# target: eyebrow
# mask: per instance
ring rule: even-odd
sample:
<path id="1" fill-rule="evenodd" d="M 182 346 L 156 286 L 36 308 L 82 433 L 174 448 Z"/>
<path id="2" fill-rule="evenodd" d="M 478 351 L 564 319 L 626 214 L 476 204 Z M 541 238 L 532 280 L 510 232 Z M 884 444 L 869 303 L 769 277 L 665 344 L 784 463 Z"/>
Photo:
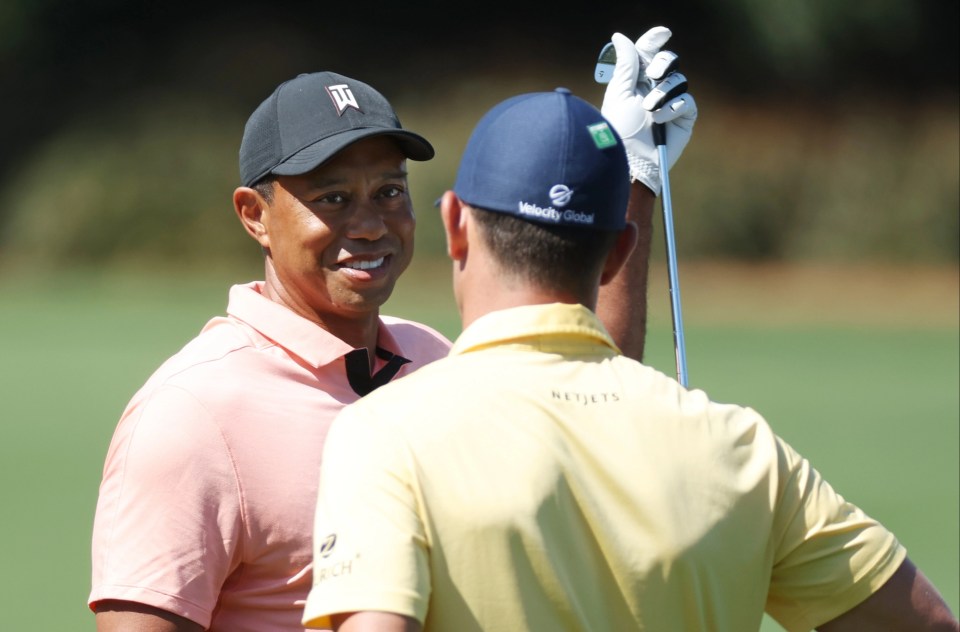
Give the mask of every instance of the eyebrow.
<path id="1" fill-rule="evenodd" d="M 312 188 L 322 188 L 339 185 L 346 181 L 344 178 L 334 177 L 314 177 L 309 179 L 308 185 Z M 408 176 L 408 171 L 404 169 L 397 169 L 395 170 L 388 170 L 380 173 L 379 177 L 384 180 L 406 179 Z"/>

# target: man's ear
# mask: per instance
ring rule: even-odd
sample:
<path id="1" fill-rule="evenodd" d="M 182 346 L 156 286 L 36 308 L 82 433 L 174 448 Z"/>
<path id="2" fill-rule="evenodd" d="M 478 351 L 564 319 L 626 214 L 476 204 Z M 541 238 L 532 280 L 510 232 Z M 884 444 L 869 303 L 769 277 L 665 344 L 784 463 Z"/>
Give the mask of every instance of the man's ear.
<path id="1" fill-rule="evenodd" d="M 447 190 L 440 200 L 440 212 L 446 238 L 448 256 L 455 261 L 462 261 L 466 259 L 469 247 L 468 231 L 469 215 L 466 204 L 452 191 Z"/>
<path id="2" fill-rule="evenodd" d="M 269 248 L 269 234 L 267 229 L 269 213 L 269 205 L 255 189 L 248 187 L 239 187 L 234 191 L 233 200 L 235 211 L 247 232 L 265 249 Z"/>
<path id="3" fill-rule="evenodd" d="M 606 259 L 601 273 L 600 284 L 604 285 L 610 282 L 616 275 L 623 266 L 634 249 L 638 241 L 639 230 L 635 222 L 628 221 L 625 226 L 618 234 L 614 245 Z"/>

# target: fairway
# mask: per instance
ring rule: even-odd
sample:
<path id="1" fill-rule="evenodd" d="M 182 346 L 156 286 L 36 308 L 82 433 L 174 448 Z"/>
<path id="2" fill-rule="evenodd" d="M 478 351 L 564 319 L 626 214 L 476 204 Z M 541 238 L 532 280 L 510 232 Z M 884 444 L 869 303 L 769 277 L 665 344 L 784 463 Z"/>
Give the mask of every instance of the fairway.
<path id="1" fill-rule="evenodd" d="M 936 285 L 935 293 L 948 293 L 940 306 L 925 304 L 915 320 L 903 315 L 859 319 L 853 305 L 837 303 L 835 311 L 818 304 L 802 318 L 777 298 L 752 296 L 741 284 L 740 318 L 722 299 L 717 280 L 681 269 L 690 382 L 717 400 L 750 405 L 764 415 L 775 429 L 814 463 L 843 495 L 891 527 L 955 611 L 960 610 L 960 369 L 955 287 Z M 4 630 L 93 630 L 93 618 L 84 604 L 89 586 L 89 541 L 102 463 L 113 428 L 126 401 L 160 362 L 193 336 L 210 316 L 224 312 L 228 284 L 254 277 L 195 279 L 185 283 L 166 278 L 77 276 L 57 280 L 0 280 L 0 357 L 3 434 L 0 443 L 4 540 L 7 550 L 0 597 L 5 613 Z M 404 278 L 388 312 L 424 320 L 452 338 L 460 330 L 449 290 L 447 266 L 414 270 Z M 647 362 L 669 374 L 673 371 L 671 331 L 660 271 L 652 276 Z M 894 308 L 909 312 L 903 301 L 923 302 L 906 287 L 907 298 L 854 296 L 862 305 L 895 303 Z M 763 630 L 780 629 L 767 621 Z M 764 318 L 764 308 L 778 317 Z"/>

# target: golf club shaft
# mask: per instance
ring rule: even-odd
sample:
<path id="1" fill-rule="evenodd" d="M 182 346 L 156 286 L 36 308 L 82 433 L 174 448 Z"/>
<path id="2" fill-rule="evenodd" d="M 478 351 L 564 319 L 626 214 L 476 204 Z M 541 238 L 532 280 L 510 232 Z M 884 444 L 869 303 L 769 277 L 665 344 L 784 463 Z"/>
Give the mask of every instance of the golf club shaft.
<path id="1" fill-rule="evenodd" d="M 681 385 L 688 386 L 685 345 L 682 316 L 673 221 L 671 193 L 670 189 L 666 151 L 666 131 L 663 124 L 655 124 L 653 129 L 655 142 L 657 146 L 662 184 L 662 202 L 664 221 L 664 229 L 666 240 L 666 251 L 668 262 L 668 276 L 673 326 L 673 333 L 676 358 L 677 378 Z"/>

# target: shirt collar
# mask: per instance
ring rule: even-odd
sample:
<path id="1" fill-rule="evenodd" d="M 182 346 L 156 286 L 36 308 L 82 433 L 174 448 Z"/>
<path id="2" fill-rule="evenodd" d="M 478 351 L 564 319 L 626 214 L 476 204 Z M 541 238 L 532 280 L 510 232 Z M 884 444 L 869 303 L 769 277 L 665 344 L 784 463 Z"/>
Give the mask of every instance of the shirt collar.
<path id="1" fill-rule="evenodd" d="M 458 355 L 486 347 L 509 343 L 522 343 L 536 337 L 538 348 L 549 348 L 551 339 L 562 337 L 567 341 L 578 339 L 586 344 L 607 346 L 616 354 L 620 351 L 594 312 L 582 305 L 554 303 L 552 304 L 523 306 L 491 312 L 477 319 L 466 328 L 457 339 L 451 351 L 451 355 Z"/>
<path id="2" fill-rule="evenodd" d="M 318 368 L 336 360 L 353 350 L 351 346 L 317 324 L 297 314 L 288 308 L 265 297 L 262 293 L 264 284 L 261 280 L 250 283 L 235 285 L 230 289 L 227 313 L 249 325 L 261 335 L 301 358 L 309 365 Z M 377 346 L 403 355 L 394 338 L 381 320 L 378 327 Z"/>

